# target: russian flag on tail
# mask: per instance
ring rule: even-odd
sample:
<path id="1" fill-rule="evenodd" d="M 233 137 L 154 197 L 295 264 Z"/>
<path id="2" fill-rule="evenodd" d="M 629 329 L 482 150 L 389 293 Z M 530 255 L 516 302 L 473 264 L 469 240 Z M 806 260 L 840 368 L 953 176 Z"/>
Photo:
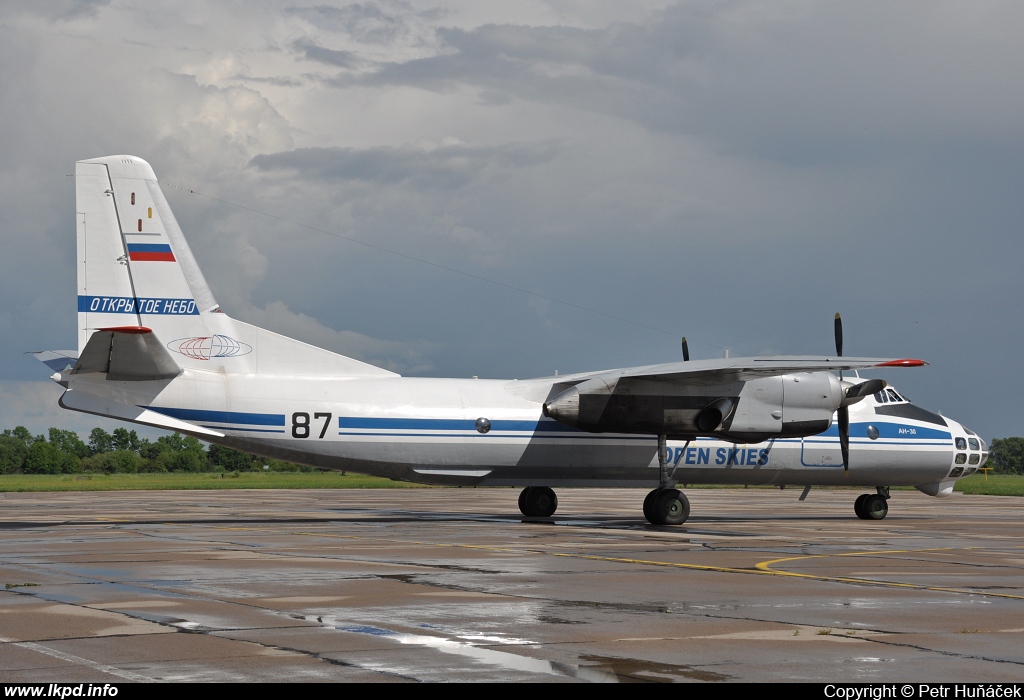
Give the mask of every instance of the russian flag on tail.
<path id="1" fill-rule="evenodd" d="M 165 244 L 136 244 L 128 243 L 128 249 L 129 259 L 132 261 L 158 261 L 175 262 L 175 257 L 169 245 Z"/>

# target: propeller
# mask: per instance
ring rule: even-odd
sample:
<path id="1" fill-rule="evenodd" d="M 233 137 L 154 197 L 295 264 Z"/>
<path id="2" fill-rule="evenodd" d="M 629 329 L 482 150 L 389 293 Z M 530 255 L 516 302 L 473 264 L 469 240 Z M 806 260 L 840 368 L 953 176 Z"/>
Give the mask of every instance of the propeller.
<path id="1" fill-rule="evenodd" d="M 689 361 L 690 357 L 689 356 L 688 344 L 685 335 L 682 339 L 681 345 L 683 358 L 684 361 Z"/>
<path id="2" fill-rule="evenodd" d="M 849 405 L 858 401 L 864 397 L 882 390 L 887 386 L 887 381 L 880 379 L 871 379 L 855 385 L 848 385 L 844 382 L 844 396 L 837 411 L 838 417 L 838 429 L 844 468 L 844 472 L 848 472 L 849 466 Z M 840 314 L 836 312 L 834 326 L 836 351 L 838 356 L 842 358 L 843 340 L 842 322 Z M 842 380 L 842 371 L 840 371 L 840 380 Z"/>
<path id="3" fill-rule="evenodd" d="M 842 458 L 843 460 L 844 472 L 848 472 L 849 466 L 849 410 L 845 400 L 841 404 L 837 411 L 838 421 L 838 428 Z M 843 340 L 842 323 L 840 313 L 835 313 L 834 327 L 835 343 L 837 356 L 842 358 Z M 840 379 L 842 379 L 842 373 L 840 370 Z"/>

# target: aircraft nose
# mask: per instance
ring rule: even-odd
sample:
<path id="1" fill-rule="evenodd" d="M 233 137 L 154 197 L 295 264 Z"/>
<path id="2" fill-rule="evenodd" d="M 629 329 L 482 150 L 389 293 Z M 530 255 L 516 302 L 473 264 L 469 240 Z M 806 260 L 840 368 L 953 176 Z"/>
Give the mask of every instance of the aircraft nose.
<path id="1" fill-rule="evenodd" d="M 956 455 L 955 463 L 965 465 L 964 475 L 973 473 L 985 465 L 989 457 L 989 448 L 986 442 L 979 435 L 962 424 L 956 424 L 959 430 L 954 432 L 954 443 Z"/>

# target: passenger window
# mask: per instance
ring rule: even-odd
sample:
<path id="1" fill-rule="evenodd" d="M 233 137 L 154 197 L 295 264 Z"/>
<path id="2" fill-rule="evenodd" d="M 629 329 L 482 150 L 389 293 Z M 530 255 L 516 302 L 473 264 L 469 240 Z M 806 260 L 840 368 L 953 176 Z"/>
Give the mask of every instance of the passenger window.
<path id="1" fill-rule="evenodd" d="M 966 453 L 958 453 L 955 458 L 955 464 L 965 464 L 967 459 Z"/>
<path id="2" fill-rule="evenodd" d="M 979 464 L 980 460 L 980 454 L 970 454 L 969 457 L 968 463 L 974 465 Z"/>
<path id="3" fill-rule="evenodd" d="M 968 442 L 971 450 L 979 450 L 980 448 L 979 441 L 975 438 L 968 438 Z"/>
<path id="4" fill-rule="evenodd" d="M 955 440 L 956 449 L 963 450 L 967 449 L 967 444 L 965 439 L 961 437 L 957 437 Z"/>

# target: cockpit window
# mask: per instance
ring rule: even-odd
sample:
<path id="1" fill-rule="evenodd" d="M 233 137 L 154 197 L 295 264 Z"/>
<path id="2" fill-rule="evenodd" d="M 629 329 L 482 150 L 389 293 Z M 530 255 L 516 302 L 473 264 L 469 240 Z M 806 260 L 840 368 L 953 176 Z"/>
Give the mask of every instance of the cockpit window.
<path id="1" fill-rule="evenodd" d="M 885 391 L 875 392 L 874 397 L 877 403 L 887 403 L 888 401 Z"/>
<path id="2" fill-rule="evenodd" d="M 980 454 L 970 454 L 968 463 L 974 465 L 979 464 L 980 460 Z"/>
<path id="3" fill-rule="evenodd" d="M 965 439 L 961 437 L 956 437 L 955 440 L 956 449 L 963 450 L 967 449 L 967 444 Z"/>
<path id="4" fill-rule="evenodd" d="M 967 460 L 967 453 L 958 453 L 955 457 L 955 464 L 965 464 Z"/>
<path id="5" fill-rule="evenodd" d="M 968 442 L 971 450 L 979 450 L 980 448 L 978 439 L 971 437 L 973 438 L 968 438 Z"/>
<path id="6" fill-rule="evenodd" d="M 886 390 L 889 396 L 891 401 L 897 402 L 901 400 L 898 394 L 891 388 Z"/>

